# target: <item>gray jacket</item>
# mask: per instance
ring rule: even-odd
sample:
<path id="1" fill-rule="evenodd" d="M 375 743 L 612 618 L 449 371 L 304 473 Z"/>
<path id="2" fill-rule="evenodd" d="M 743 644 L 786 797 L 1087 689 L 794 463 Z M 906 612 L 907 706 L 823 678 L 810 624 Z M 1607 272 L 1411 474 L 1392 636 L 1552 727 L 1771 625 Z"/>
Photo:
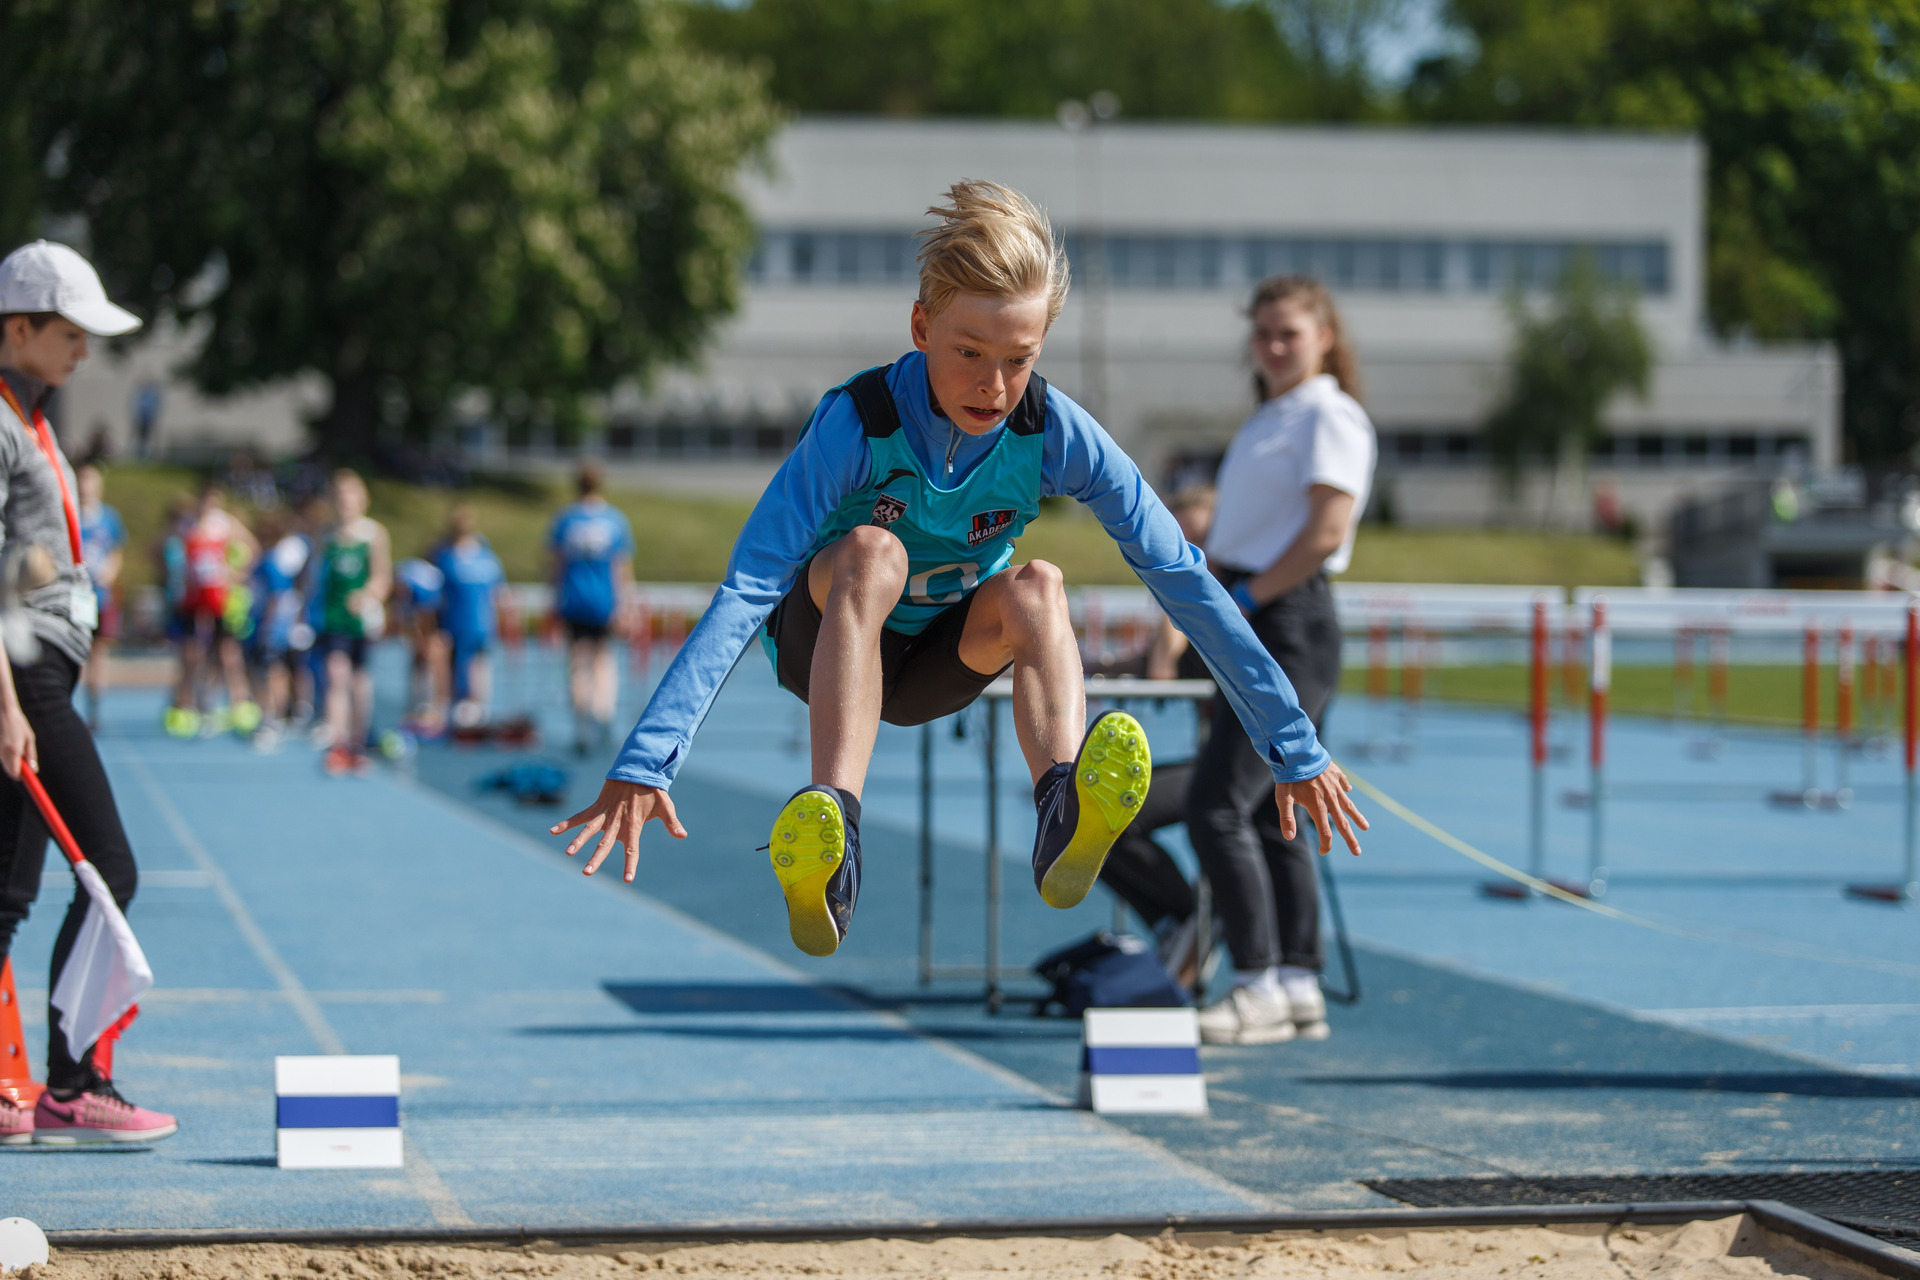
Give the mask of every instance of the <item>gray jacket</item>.
<path id="1" fill-rule="evenodd" d="M 18 544 L 43 546 L 57 574 L 52 581 L 28 592 L 24 600 L 35 637 L 79 664 L 85 664 L 91 651 L 92 630 L 76 624 L 70 612 L 73 587 L 90 581 L 85 566 L 74 562 L 59 482 L 31 433 L 0 400 L 0 553 Z M 51 391 L 42 381 L 9 368 L 0 368 L 0 372 L 30 416 Z M 72 467 L 54 442 L 69 494 L 78 502 L 77 484 Z"/>

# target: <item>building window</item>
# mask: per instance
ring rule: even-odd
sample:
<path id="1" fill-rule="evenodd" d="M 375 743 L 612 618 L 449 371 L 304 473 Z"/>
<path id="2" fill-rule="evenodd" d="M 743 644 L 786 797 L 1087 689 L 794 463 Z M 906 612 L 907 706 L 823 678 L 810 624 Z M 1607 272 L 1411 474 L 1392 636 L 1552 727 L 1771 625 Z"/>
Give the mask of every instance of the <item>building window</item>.
<path id="1" fill-rule="evenodd" d="M 1738 430 L 1713 433 L 1644 432 L 1606 435 L 1594 442 L 1589 455 L 1593 465 L 1610 468 L 1738 467 L 1767 462 L 1794 452 L 1805 453 L 1809 447 L 1805 435 L 1767 436 Z M 1483 465 L 1490 459 L 1483 433 L 1440 429 L 1383 430 L 1378 434 L 1379 456 L 1384 466 L 1400 468 Z"/>
<path id="2" fill-rule="evenodd" d="M 1399 294 L 1485 293 L 1550 288 L 1578 252 L 1592 252 L 1602 278 L 1657 297 L 1670 291 L 1667 245 L 1657 241 L 1448 240 L 1434 237 L 1372 237 L 1109 233 L 1095 237 L 1068 231 L 1063 241 L 1077 281 L 1093 279 L 1088 253 L 1097 245 L 1104 283 L 1117 290 L 1247 290 L 1273 274 L 1308 274 L 1340 292 Z M 852 287 L 900 285 L 915 274 L 913 233 L 786 228 L 766 230 L 747 265 L 748 279 L 757 285 Z"/>

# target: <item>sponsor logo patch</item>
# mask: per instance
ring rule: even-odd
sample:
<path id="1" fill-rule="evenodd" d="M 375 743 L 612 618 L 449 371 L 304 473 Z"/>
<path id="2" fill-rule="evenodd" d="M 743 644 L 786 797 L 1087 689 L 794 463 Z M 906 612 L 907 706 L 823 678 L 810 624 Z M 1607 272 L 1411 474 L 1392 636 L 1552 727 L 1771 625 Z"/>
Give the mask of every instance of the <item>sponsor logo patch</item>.
<path id="1" fill-rule="evenodd" d="M 906 500 L 896 496 L 882 493 L 878 496 L 874 504 L 870 521 L 870 525 L 883 527 L 888 526 L 900 519 L 909 508 Z"/>
<path id="2" fill-rule="evenodd" d="M 997 509 L 975 514 L 972 518 L 971 527 L 967 535 L 967 543 L 970 548 L 997 537 L 1006 532 L 1013 523 L 1016 513 L 1013 509 Z"/>

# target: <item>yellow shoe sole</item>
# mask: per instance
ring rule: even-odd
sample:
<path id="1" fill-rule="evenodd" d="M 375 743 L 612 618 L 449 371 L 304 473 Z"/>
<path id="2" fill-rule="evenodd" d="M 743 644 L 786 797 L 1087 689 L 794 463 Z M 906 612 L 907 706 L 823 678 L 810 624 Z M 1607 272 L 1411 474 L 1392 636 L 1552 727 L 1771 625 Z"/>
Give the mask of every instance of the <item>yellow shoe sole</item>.
<path id="1" fill-rule="evenodd" d="M 808 955 L 827 957 L 835 952 L 841 939 L 826 902 L 826 886 L 840 869 L 846 844 L 845 818 L 834 800 L 824 792 L 809 789 L 795 796 L 783 807 L 773 827 L 769 843 L 770 862 L 783 891 L 789 915 L 790 935 L 797 948 Z"/>
<path id="2" fill-rule="evenodd" d="M 1147 797 L 1152 767 L 1147 735 L 1136 720 L 1122 711 L 1104 714 L 1091 729 L 1074 762 L 1073 783 L 1078 801 L 1078 822 L 1067 847 L 1042 878 L 1039 894 L 1048 905 L 1062 910 L 1078 905 L 1089 893 L 1115 840 L 1131 823 Z"/>

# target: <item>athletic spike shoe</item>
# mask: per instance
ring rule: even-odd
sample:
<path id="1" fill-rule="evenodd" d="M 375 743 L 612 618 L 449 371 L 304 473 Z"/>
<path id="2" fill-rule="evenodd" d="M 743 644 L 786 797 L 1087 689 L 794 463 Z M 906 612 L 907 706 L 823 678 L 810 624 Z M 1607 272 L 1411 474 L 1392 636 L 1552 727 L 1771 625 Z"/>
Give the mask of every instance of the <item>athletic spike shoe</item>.
<path id="1" fill-rule="evenodd" d="M 169 707 L 165 712 L 163 720 L 165 731 L 169 736 L 182 739 L 191 739 L 199 736 L 201 725 L 201 715 L 193 708 Z"/>
<path id="2" fill-rule="evenodd" d="M 244 701 L 231 708 L 230 723 L 232 731 L 238 736 L 244 738 L 249 737 L 260 727 L 262 720 L 262 711 L 258 704 L 251 701 Z"/>
<path id="3" fill-rule="evenodd" d="M 798 791 L 783 807 L 773 827 L 768 848 L 773 870 L 781 885 L 789 913 L 790 933 L 797 948 L 806 954 L 825 957 L 834 953 L 847 933 L 856 904 L 861 874 L 858 828 L 859 801 L 838 789 L 818 784 Z"/>
<path id="4" fill-rule="evenodd" d="M 1151 758 L 1145 731 L 1133 717 L 1121 711 L 1107 711 L 1092 723 L 1071 766 L 1057 763 L 1036 785 L 1039 822 L 1033 856 L 1034 881 L 1044 902 L 1063 910 L 1078 905 L 1090 891 L 1116 838 L 1129 826 L 1146 798 L 1151 777 Z"/>

